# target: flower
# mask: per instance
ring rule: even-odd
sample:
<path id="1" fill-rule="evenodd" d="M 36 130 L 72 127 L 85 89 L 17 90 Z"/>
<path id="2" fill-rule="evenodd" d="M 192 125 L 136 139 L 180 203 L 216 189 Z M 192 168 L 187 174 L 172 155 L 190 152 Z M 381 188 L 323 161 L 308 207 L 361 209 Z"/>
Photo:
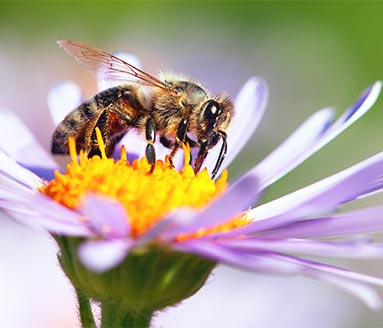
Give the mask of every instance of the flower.
<path id="1" fill-rule="evenodd" d="M 368 111 L 380 93 L 381 83 L 377 82 L 367 89 L 353 105 L 333 123 L 333 110 L 326 108 L 316 112 L 274 151 L 227 188 L 225 169 L 250 138 L 261 119 L 269 96 L 264 80 L 252 78 L 244 85 L 235 101 L 236 115 L 228 133 L 229 152 L 221 170 L 222 176 L 215 182 L 210 179 L 208 174 L 214 166 L 219 146 L 214 148 L 205 161 L 206 169 L 195 176 L 188 165 L 187 148 L 185 159 L 180 156 L 175 158 L 176 171 L 171 169 L 162 149 L 158 146 L 158 156 L 161 160 L 152 175 L 147 175 L 148 163 L 138 155 L 145 149 L 141 146 L 132 148 L 129 134 L 123 141 L 129 153 L 122 148 L 119 160 L 108 159 L 105 155 L 89 159 L 81 154 L 78 162 L 72 142 L 71 162 L 66 173 L 53 173 L 60 168 L 15 116 L 8 112 L 1 112 L 0 157 L 0 207 L 11 216 L 24 223 L 39 224 L 56 236 L 62 250 L 66 247 L 77 253 L 82 265 L 98 273 L 111 271 L 132 255 L 148 252 L 153 258 L 166 252 L 166 261 L 175 254 L 192 254 L 193 258 L 173 274 L 181 279 L 182 273 L 189 269 L 191 261 L 196 265 L 196 258 L 206 259 L 212 262 L 204 262 L 203 276 L 190 291 L 173 297 L 178 301 L 199 289 L 216 263 L 223 263 L 258 272 L 290 275 L 301 274 L 332 283 L 357 296 L 375 310 L 382 306 L 379 296 L 370 285 L 383 286 L 382 278 L 368 276 L 304 257 L 310 256 L 362 258 L 383 258 L 383 246 L 370 240 L 353 238 L 356 234 L 373 232 L 383 229 L 383 205 L 333 214 L 342 205 L 383 190 L 382 152 L 336 174 L 296 191 L 264 204 L 253 207 L 268 186 L 289 172 L 333 139 Z M 68 110 L 79 104 L 82 93 L 72 84 L 66 82 L 56 86 L 48 97 L 54 122 L 59 122 Z M 65 273 L 84 289 L 89 288 L 77 280 L 74 265 Z M 67 259 L 64 254 L 61 260 L 64 270 L 72 259 Z M 9 142 L 17 128 L 18 143 Z M 132 159 L 132 152 L 136 152 L 136 161 L 127 163 L 126 158 Z M 156 307 L 170 305 L 161 299 Z M 161 277 L 168 280 L 169 271 L 165 271 Z M 173 188 L 181 188 L 179 194 L 172 192 Z M 102 139 L 99 135 L 98 140 L 102 152 Z M 137 197 L 137 191 L 140 187 L 142 193 Z M 67 240 L 74 240 L 74 244 L 67 244 Z"/>

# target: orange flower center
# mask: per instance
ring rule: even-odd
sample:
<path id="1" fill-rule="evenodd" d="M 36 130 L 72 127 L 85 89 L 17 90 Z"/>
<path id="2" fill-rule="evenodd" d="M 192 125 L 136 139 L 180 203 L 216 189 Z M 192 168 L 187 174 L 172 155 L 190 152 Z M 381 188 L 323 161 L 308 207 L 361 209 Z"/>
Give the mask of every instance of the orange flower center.
<path id="1" fill-rule="evenodd" d="M 202 208 L 227 189 L 227 173 L 226 169 L 216 182 L 210 178 L 206 168 L 196 175 L 189 163 L 190 150 L 184 145 L 184 167 L 179 171 L 172 168 L 168 158 L 163 161 L 157 160 L 154 170 L 150 173 L 151 166 L 145 157 L 130 163 L 127 159 L 127 155 L 124 147 L 122 147 L 120 159 L 116 161 L 111 158 L 107 158 L 105 154 L 105 147 L 100 133 L 97 130 L 97 138 L 102 157 L 96 156 L 89 158 L 82 151 L 77 159 L 76 148 L 74 139 L 68 139 L 71 161 L 67 168 L 67 172 L 63 174 L 55 171 L 55 179 L 45 183 L 39 190 L 57 202 L 71 209 L 76 209 L 81 206 L 84 196 L 90 193 L 94 193 L 107 196 L 120 202 L 125 208 L 131 229 L 131 237 L 136 238 L 144 234 L 156 223 L 165 217 L 171 210 L 182 207 Z M 248 223 L 246 219 L 239 217 L 221 226 L 200 230 L 193 234 L 180 236 L 176 239 L 181 240 L 200 237 L 207 234 L 230 230 Z"/>

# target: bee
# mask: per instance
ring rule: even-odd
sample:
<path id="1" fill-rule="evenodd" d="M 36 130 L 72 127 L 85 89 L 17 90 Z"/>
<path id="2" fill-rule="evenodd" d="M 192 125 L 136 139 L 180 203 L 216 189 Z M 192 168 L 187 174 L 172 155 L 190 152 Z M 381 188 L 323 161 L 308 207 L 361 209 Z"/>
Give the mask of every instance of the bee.
<path id="1" fill-rule="evenodd" d="M 170 149 L 169 159 L 172 166 L 174 157 L 182 143 L 189 143 L 191 148 L 199 148 L 194 164 L 194 173 L 199 171 L 209 151 L 222 139 L 222 145 L 215 166 L 212 172 L 212 179 L 216 176 L 224 160 L 227 150 L 227 130 L 234 114 L 233 103 L 228 97 L 221 95 L 214 97 L 200 85 L 185 78 L 174 76 L 159 78 L 154 77 L 123 60 L 113 55 L 81 42 L 68 40 L 56 41 L 67 53 L 75 58 L 85 68 L 97 74 L 101 74 L 108 80 L 124 81 L 123 84 L 102 91 L 82 104 L 67 115 L 53 133 L 51 149 L 52 154 L 69 154 L 67 142 L 68 137 L 74 137 L 76 141 L 77 151 L 82 150 L 88 153 L 88 157 L 101 154 L 97 144 L 95 130 L 99 127 L 105 143 L 107 157 L 111 155 L 116 144 L 128 130 L 135 129 L 142 132 L 147 142 L 145 153 L 148 161 L 154 170 L 156 159 L 154 144 L 157 137 L 164 146 Z"/>

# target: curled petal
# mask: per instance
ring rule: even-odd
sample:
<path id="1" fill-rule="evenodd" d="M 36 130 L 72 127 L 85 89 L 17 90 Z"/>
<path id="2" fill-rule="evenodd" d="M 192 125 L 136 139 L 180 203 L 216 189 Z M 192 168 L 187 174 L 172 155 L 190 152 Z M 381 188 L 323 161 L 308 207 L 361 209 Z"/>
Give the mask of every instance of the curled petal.
<path id="1" fill-rule="evenodd" d="M 115 240 L 92 241 L 88 241 L 83 243 L 79 246 L 78 253 L 79 258 L 82 263 L 91 270 L 97 272 L 103 272 L 108 270 L 118 265 L 124 260 L 133 244 L 133 241 L 128 239 L 113 239 Z"/>
<path id="2" fill-rule="evenodd" d="M 123 237 L 128 235 L 130 231 L 130 226 L 127 214 L 122 205 L 118 202 L 100 195 L 88 194 L 84 199 L 81 205 L 81 213 L 87 217 L 91 226 L 95 231 L 99 235 L 109 238 Z"/>
<path id="3" fill-rule="evenodd" d="M 260 197 L 258 186 L 258 180 L 254 177 L 249 177 L 248 179 L 244 179 L 238 184 L 231 188 L 224 194 L 214 201 L 201 212 L 182 210 L 178 213 L 176 212 L 172 214 L 172 224 L 168 224 L 167 229 L 161 234 L 161 238 L 166 239 L 171 239 L 180 234 L 196 232 L 200 229 L 208 228 L 225 223 L 237 215 L 242 211 L 246 209 Z"/>

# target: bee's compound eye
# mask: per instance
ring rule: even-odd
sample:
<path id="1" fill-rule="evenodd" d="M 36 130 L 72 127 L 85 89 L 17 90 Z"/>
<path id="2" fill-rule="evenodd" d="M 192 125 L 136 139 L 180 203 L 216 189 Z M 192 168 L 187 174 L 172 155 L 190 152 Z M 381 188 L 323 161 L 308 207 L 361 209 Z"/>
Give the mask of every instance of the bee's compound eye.
<path id="1" fill-rule="evenodd" d="M 209 100 L 207 104 L 204 113 L 204 115 L 207 120 L 211 120 L 215 119 L 218 115 L 220 111 L 220 107 L 218 103 L 216 101 L 212 100 Z"/>

